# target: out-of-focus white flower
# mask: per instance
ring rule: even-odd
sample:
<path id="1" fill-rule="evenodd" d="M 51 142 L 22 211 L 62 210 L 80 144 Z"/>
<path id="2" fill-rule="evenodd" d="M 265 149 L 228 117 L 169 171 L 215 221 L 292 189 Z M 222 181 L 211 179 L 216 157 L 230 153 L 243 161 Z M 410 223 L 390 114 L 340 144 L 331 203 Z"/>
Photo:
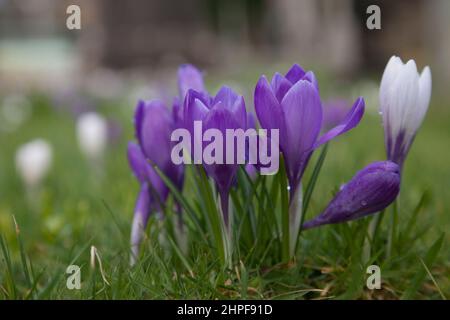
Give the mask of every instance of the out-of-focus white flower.
<path id="1" fill-rule="evenodd" d="M 409 60 L 405 65 L 399 57 L 393 56 L 389 61 L 386 67 L 381 81 L 380 90 L 380 111 L 382 115 L 385 133 L 385 142 L 388 159 L 393 161 L 402 166 L 411 145 L 418 130 L 422 123 L 429 106 L 432 84 L 430 67 L 426 66 L 420 74 L 418 73 L 415 60 Z"/>
<path id="2" fill-rule="evenodd" d="M 39 185 L 47 173 L 50 168 L 52 160 L 52 148 L 49 143 L 42 139 L 36 139 L 21 146 L 16 153 L 16 167 L 25 184 L 30 188 L 33 188 Z"/>
<path id="3" fill-rule="evenodd" d="M 89 112 L 80 116 L 77 122 L 77 135 L 80 148 L 87 158 L 93 161 L 95 161 L 101 158 L 105 149 L 107 143 L 108 135 L 108 125 L 106 120 L 100 115 L 94 112 Z"/>

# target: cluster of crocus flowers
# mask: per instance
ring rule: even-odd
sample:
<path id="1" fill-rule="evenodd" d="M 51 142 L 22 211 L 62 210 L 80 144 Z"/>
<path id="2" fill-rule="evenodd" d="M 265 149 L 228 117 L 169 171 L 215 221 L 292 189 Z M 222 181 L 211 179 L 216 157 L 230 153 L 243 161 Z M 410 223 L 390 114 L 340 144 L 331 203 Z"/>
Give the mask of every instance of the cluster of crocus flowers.
<path id="1" fill-rule="evenodd" d="M 351 181 L 344 185 L 340 191 L 321 214 L 303 225 L 304 230 L 326 224 L 338 223 L 356 219 L 381 211 L 391 204 L 396 198 L 400 190 L 401 172 L 405 159 L 418 130 L 422 123 L 427 111 L 430 102 L 432 82 L 430 68 L 426 66 L 420 74 L 419 74 L 414 60 L 409 60 L 405 65 L 399 57 L 393 56 L 389 61 L 383 74 L 380 86 L 380 110 L 383 120 L 385 135 L 385 144 L 388 161 L 373 163 L 356 174 Z"/>
<path id="2" fill-rule="evenodd" d="M 155 169 L 156 166 L 175 186 L 181 190 L 184 182 L 184 167 L 173 163 L 170 156 L 172 147 L 171 136 L 172 131 L 182 125 L 182 114 L 180 106 L 180 100 L 184 100 L 185 89 L 192 81 L 192 66 L 181 66 L 179 73 L 180 95 L 174 99 L 172 111 L 171 113 L 164 102 L 158 100 L 148 101 L 139 101 L 136 108 L 134 120 L 135 132 L 138 143 L 130 142 L 128 146 L 128 158 L 130 166 L 140 185 L 140 190 L 136 202 L 131 232 L 131 265 L 136 262 L 143 236 L 151 212 L 161 212 L 169 193 L 169 188 Z"/>
<path id="3" fill-rule="evenodd" d="M 141 186 L 136 205 L 131 237 L 132 253 L 132 263 L 136 258 L 150 212 L 161 211 L 170 190 L 153 167 L 157 168 L 181 191 L 184 178 L 184 166 L 175 163 L 171 157 L 174 145 L 171 135 L 176 128 L 183 128 L 190 133 L 190 145 L 203 145 L 204 141 L 193 141 L 199 136 L 203 137 L 203 133 L 212 128 L 224 136 L 228 130 L 244 130 L 257 128 L 253 116 L 247 112 L 244 98 L 227 86 L 222 86 L 214 96 L 205 89 L 202 73 L 192 65 L 182 65 L 178 71 L 179 96 L 174 99 L 171 113 L 162 101 L 139 102 L 135 114 L 135 127 L 138 144 L 129 143 L 128 156 L 131 167 Z M 331 103 L 324 109 L 321 99 L 318 82 L 312 70 L 307 72 L 295 63 L 285 75 L 276 72 L 270 82 L 262 75 L 257 83 L 254 94 L 254 104 L 259 123 L 269 137 L 273 129 L 279 133 L 279 153 L 283 155 L 289 192 L 290 238 L 292 249 L 302 226 L 297 209 L 298 201 L 302 196 L 302 179 L 313 152 L 333 139 L 356 127 L 362 119 L 366 107 L 363 97 L 358 97 L 352 105 L 345 103 Z M 354 220 L 381 211 L 394 201 L 400 190 L 400 176 L 403 162 L 428 107 L 431 89 L 431 75 L 428 67 L 419 76 L 414 61 L 409 61 L 405 66 L 398 58 L 393 57 L 386 68 L 380 88 L 380 104 L 384 119 L 388 160 L 371 163 L 356 174 L 334 197 L 320 214 L 303 225 L 304 229 Z M 226 162 L 212 163 L 197 162 L 204 156 L 195 149 L 189 154 L 196 164 L 202 164 L 207 174 L 215 183 L 225 226 L 229 229 L 229 190 L 236 185 L 235 178 L 239 164 Z M 245 170 L 253 177 L 262 166 L 262 162 L 252 165 L 246 162 Z M 214 151 L 224 158 L 227 153 L 236 151 L 224 144 L 223 149 Z"/>
<path id="4" fill-rule="evenodd" d="M 294 64 L 286 74 L 275 73 L 270 83 L 265 76 L 261 77 L 256 86 L 254 96 L 255 109 L 261 126 L 266 129 L 278 129 L 280 137 L 280 149 L 284 157 L 286 172 L 289 183 L 289 193 L 290 247 L 291 255 L 295 247 L 297 236 L 301 227 L 301 212 L 298 212 L 298 199 L 301 199 L 301 191 L 299 187 L 305 170 L 314 151 L 334 138 L 352 129 L 358 125 L 364 113 L 365 104 L 362 97 L 357 98 L 352 107 L 345 116 L 340 123 L 322 135 L 320 133 L 324 125 L 323 118 L 323 109 L 317 79 L 312 71 L 305 72 L 299 65 Z"/>

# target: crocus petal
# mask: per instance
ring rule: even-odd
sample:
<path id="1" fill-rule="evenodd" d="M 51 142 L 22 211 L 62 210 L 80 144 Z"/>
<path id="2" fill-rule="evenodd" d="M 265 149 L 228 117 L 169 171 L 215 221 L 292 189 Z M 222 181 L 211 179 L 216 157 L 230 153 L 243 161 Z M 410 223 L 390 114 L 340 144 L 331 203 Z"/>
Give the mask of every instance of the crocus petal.
<path id="1" fill-rule="evenodd" d="M 143 183 L 141 187 L 136 203 L 131 232 L 130 238 L 131 246 L 131 251 L 130 264 L 133 265 L 135 264 L 139 253 L 139 248 L 141 244 L 144 234 L 145 229 L 147 224 L 150 212 L 150 199 L 148 187 L 147 183 Z"/>
<path id="2" fill-rule="evenodd" d="M 178 128 L 182 127 L 184 123 L 183 116 L 183 111 L 181 103 L 179 98 L 175 97 L 172 106 L 172 117 L 174 121 L 176 128 Z"/>
<path id="3" fill-rule="evenodd" d="M 138 132 L 138 138 L 144 155 L 154 164 L 163 170 L 169 162 L 170 164 L 171 144 L 170 137 L 174 128 L 174 124 L 171 116 L 167 108 L 161 101 L 153 100 L 146 104 L 144 109 L 144 113 L 140 127 L 140 132 Z"/>
<path id="4" fill-rule="evenodd" d="M 213 105 L 216 105 L 221 102 L 223 106 L 224 106 L 230 110 L 238 120 L 242 127 L 246 127 L 246 111 L 244 98 L 242 96 L 238 96 L 232 89 L 226 86 L 223 86 L 216 95 L 213 100 Z"/>
<path id="5" fill-rule="evenodd" d="M 146 159 L 139 146 L 133 142 L 129 142 L 128 145 L 127 153 L 129 165 L 137 179 L 142 183 L 146 181 L 148 177 L 148 167 L 149 165 Z"/>
<path id="6" fill-rule="evenodd" d="M 215 105 L 219 103 L 220 101 L 225 106 L 229 106 L 233 105 L 238 96 L 231 88 L 226 86 L 222 86 L 217 93 L 213 100 L 212 104 Z"/>
<path id="7" fill-rule="evenodd" d="M 342 134 L 352 129 L 358 125 L 364 113 L 365 107 L 365 103 L 363 98 L 359 97 L 355 102 L 352 108 L 347 114 L 341 124 L 338 125 L 323 135 L 319 139 L 315 144 L 315 149 L 321 145 Z"/>
<path id="8" fill-rule="evenodd" d="M 159 174 L 155 171 L 153 167 L 150 166 L 148 174 L 148 179 L 149 183 L 148 187 L 151 199 L 152 206 L 157 209 L 161 209 L 167 198 L 169 193 L 169 190 L 167 186 L 161 178 Z M 169 169 L 166 168 L 163 173 L 170 178 L 171 178 L 172 182 L 176 183 L 171 175 Z"/>
<path id="9" fill-rule="evenodd" d="M 180 97 L 183 101 L 189 89 L 192 89 L 199 92 L 207 92 L 204 85 L 202 73 L 198 69 L 193 66 L 189 64 L 181 65 L 178 71 L 178 81 Z"/>
<path id="10" fill-rule="evenodd" d="M 430 68 L 427 65 L 422 72 L 419 79 L 419 96 L 415 127 L 417 131 L 422 123 L 429 106 L 431 95 L 432 81 Z"/>
<path id="11" fill-rule="evenodd" d="M 218 129 L 225 138 L 227 128 L 228 129 L 235 129 L 242 128 L 239 123 L 239 122 L 234 116 L 232 112 L 221 103 L 219 103 L 213 107 L 205 119 L 203 123 L 205 131 L 209 129 Z M 235 175 L 238 168 L 238 164 L 213 164 L 209 165 L 204 165 L 207 172 L 215 181 L 220 191 L 228 190 L 230 188 Z M 226 148 L 226 144 L 223 140 L 223 162 L 225 162 Z"/>
<path id="12" fill-rule="evenodd" d="M 198 92 L 193 90 L 189 90 L 186 97 L 184 104 L 184 117 L 185 127 L 192 132 L 193 124 L 194 121 L 201 121 L 206 115 L 209 111 L 209 102 L 202 94 Z"/>
<path id="13" fill-rule="evenodd" d="M 329 130 L 333 128 L 343 122 L 347 115 L 350 110 L 350 104 L 347 100 L 343 99 L 333 99 L 328 101 L 323 104 L 323 113 L 324 113 L 322 125 L 322 130 Z"/>
<path id="14" fill-rule="evenodd" d="M 382 210 L 392 203 L 398 195 L 400 188 L 400 170 L 398 165 L 390 161 L 374 162 L 360 171 L 346 184 L 342 188 L 321 214 L 312 220 L 307 222 L 303 225 L 303 229 L 307 229 L 330 223 L 339 223 L 357 219 Z"/>
<path id="15" fill-rule="evenodd" d="M 279 102 L 281 102 L 281 101 L 289 89 L 292 87 L 292 83 L 284 77 L 284 76 L 277 72 L 274 75 L 271 82 L 271 85 L 274 93 Z"/>
<path id="16" fill-rule="evenodd" d="M 392 86 L 392 84 L 395 79 L 399 74 L 399 72 L 403 66 L 403 62 L 400 58 L 396 56 L 392 56 L 389 61 L 385 68 L 382 78 L 380 86 L 380 99 L 381 97 L 381 93 L 387 92 L 388 88 Z"/>
<path id="17" fill-rule="evenodd" d="M 141 186 L 139 194 L 136 202 L 135 209 L 135 214 L 139 214 L 140 215 L 142 219 L 143 224 L 144 228 L 148 220 L 149 214 L 151 209 L 150 192 L 149 188 L 148 183 L 143 183 Z"/>
<path id="18" fill-rule="evenodd" d="M 297 178 L 297 173 L 303 171 L 305 155 L 311 151 L 316 141 L 321 128 L 322 118 L 322 108 L 320 98 L 317 91 L 311 83 L 304 80 L 300 80 L 290 89 L 283 99 L 281 103 L 285 118 L 286 128 L 286 140 L 280 140 L 281 148 L 285 156 L 289 174 L 293 178 Z"/>
<path id="19" fill-rule="evenodd" d="M 256 122 L 254 114 L 252 112 L 248 112 L 247 115 L 247 123 L 246 127 L 249 128 L 251 128 L 256 129 Z"/>
<path id="20" fill-rule="evenodd" d="M 312 71 L 308 71 L 303 77 L 302 80 L 306 80 L 310 82 L 315 87 L 317 91 L 319 91 L 319 87 L 317 79 L 315 75 Z"/>
<path id="21" fill-rule="evenodd" d="M 141 100 L 139 100 L 136 107 L 134 117 L 134 119 L 135 135 L 139 142 L 140 138 L 140 134 L 142 130 L 142 126 L 145 110 L 145 101 Z"/>
<path id="22" fill-rule="evenodd" d="M 298 64 L 294 64 L 286 74 L 285 77 L 287 79 L 293 84 L 297 82 L 303 78 L 305 74 L 305 72 Z"/>
<path id="23" fill-rule="evenodd" d="M 259 80 L 257 84 L 255 89 L 254 98 L 255 110 L 260 123 L 262 128 L 268 130 L 272 129 L 276 129 L 280 130 L 280 140 L 284 140 L 285 124 L 284 115 L 281 106 L 273 92 L 271 87 L 268 82 L 265 76 L 262 76 Z"/>

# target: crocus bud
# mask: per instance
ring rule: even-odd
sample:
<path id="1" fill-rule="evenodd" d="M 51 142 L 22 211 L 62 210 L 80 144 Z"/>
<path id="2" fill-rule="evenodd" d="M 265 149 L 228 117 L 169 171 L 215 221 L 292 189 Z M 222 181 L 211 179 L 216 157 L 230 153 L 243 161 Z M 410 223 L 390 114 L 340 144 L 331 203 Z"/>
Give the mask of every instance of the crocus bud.
<path id="1" fill-rule="evenodd" d="M 346 184 L 341 189 L 320 215 L 313 219 L 304 223 L 303 229 L 308 229 L 322 225 L 327 224 L 339 223 L 357 219 L 382 210 L 392 203 L 398 195 L 400 187 L 400 174 L 398 165 L 390 161 L 381 161 L 372 163 L 359 172 Z"/>
<path id="2" fill-rule="evenodd" d="M 92 161 L 96 161 L 102 158 L 107 143 L 108 135 L 108 125 L 106 120 L 100 115 L 94 112 L 88 112 L 80 116 L 77 122 L 77 135 L 80 148 L 83 153 L 88 159 Z"/>
<path id="3" fill-rule="evenodd" d="M 16 153 L 16 166 L 19 173 L 27 187 L 33 188 L 39 185 L 47 173 L 51 165 L 52 159 L 52 148 L 44 139 L 37 139 L 25 144 L 18 149 Z"/>
<path id="4" fill-rule="evenodd" d="M 380 110 L 383 119 L 385 134 L 385 144 L 388 159 L 394 161 L 402 167 L 407 154 L 417 132 L 422 123 L 428 108 L 430 100 L 432 84 L 430 67 L 425 67 L 420 75 L 418 72 L 415 61 L 410 59 L 405 65 L 399 57 L 393 56 L 389 61 L 386 67 L 381 81 L 380 90 Z"/>

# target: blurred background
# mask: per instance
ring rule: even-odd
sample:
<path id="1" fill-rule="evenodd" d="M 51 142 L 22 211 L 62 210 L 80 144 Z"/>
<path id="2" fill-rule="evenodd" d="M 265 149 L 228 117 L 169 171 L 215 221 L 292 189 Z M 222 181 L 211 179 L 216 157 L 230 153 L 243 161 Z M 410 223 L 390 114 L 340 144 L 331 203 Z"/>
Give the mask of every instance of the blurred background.
<path id="1" fill-rule="evenodd" d="M 103 0 L 54 1 L 0 0 L 0 89 L 4 92 L 34 88 L 53 90 L 88 87 L 94 93 L 106 95 L 116 93 L 121 82 L 157 80 L 164 81 L 168 69 L 173 70 L 181 63 L 190 62 L 210 72 L 240 73 L 243 67 L 260 66 L 296 62 L 306 66 L 314 65 L 346 79 L 375 71 L 378 79 L 389 57 L 394 54 L 417 60 L 419 68 L 428 63 L 432 68 L 435 88 L 445 89 L 450 76 L 450 3 L 446 0 L 410 0 L 388 1 L 348 0 L 335 1 L 319 0 L 163 0 L 137 0 L 133 1 Z M 67 30 L 66 25 L 66 8 L 72 3 L 81 7 L 82 30 Z M 381 8 L 381 30 L 368 30 L 366 8 L 375 3 Z"/>
<path id="2" fill-rule="evenodd" d="M 204 71 L 207 88 L 213 92 L 226 83 L 245 96 L 248 109 L 253 109 L 253 89 L 260 75 L 286 71 L 295 62 L 317 74 L 323 100 L 342 98 L 354 101 L 359 94 L 366 99 L 367 111 L 360 127 L 334 142 L 323 170 L 325 179 L 318 182 L 316 198 L 312 199 L 315 213 L 322 208 L 334 189 L 369 162 L 385 158 L 383 132 L 378 111 L 378 87 L 384 67 L 392 55 L 399 55 L 404 60 L 415 59 L 420 70 L 429 64 L 433 74 L 433 93 L 428 115 L 411 151 L 406 166 L 401 197 L 404 211 L 412 210 L 425 190 L 430 192 L 432 203 L 423 216 L 425 224 L 432 224 L 435 232 L 448 230 L 450 222 L 448 192 L 450 151 L 447 147 L 450 136 L 449 118 L 450 48 L 450 0 L 409 0 L 387 1 L 349 0 L 132 0 L 0 0 L 0 232 L 12 238 L 11 215 L 15 215 L 17 221 L 28 238 L 28 245 L 36 256 L 60 256 L 67 250 L 95 236 L 95 244 L 107 244 L 118 235 L 107 206 L 122 220 L 124 233 L 128 232 L 138 185 L 127 166 L 126 143 L 134 138 L 132 118 L 137 99 L 161 98 L 170 103 L 177 93 L 176 72 L 179 65 L 186 62 L 194 64 Z M 21 145 L 37 138 L 46 139 L 53 149 L 52 167 L 38 192 L 27 190 L 17 173 L 16 152 Z M 80 151 L 76 131 L 78 118 L 91 110 L 105 117 L 108 140 L 105 153 L 100 161 L 89 161 Z M 81 30 L 68 30 L 66 9 L 72 3 L 81 7 Z M 381 30 L 368 30 L 366 8 L 374 3 L 381 8 Z"/>

